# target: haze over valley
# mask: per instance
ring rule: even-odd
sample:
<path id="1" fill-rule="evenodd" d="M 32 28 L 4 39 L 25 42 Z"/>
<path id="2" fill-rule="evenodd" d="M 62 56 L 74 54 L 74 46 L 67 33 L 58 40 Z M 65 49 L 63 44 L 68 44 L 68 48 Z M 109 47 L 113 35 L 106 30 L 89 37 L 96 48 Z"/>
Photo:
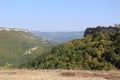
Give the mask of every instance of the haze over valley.
<path id="1" fill-rule="evenodd" d="M 79 39 L 83 37 L 84 31 L 68 32 L 44 32 L 36 31 L 32 31 L 33 34 L 37 36 L 46 40 L 47 40 L 59 43 L 63 43 L 69 41 L 73 39 Z"/>

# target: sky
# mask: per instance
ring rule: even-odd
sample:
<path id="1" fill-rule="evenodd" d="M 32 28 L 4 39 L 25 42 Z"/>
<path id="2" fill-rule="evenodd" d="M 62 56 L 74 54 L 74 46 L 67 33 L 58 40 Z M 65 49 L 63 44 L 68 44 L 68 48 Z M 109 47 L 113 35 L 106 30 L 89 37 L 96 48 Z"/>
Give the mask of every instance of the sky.
<path id="1" fill-rule="evenodd" d="M 88 27 L 95 27 L 99 25 L 106 26 L 117 24 L 119 24 L 120 22 L 120 0 L 0 0 L 0 27 L 17 28 L 23 29 L 27 29 L 31 31 L 51 32 L 64 31 L 64 32 L 75 31 L 82 31 L 86 29 Z"/>

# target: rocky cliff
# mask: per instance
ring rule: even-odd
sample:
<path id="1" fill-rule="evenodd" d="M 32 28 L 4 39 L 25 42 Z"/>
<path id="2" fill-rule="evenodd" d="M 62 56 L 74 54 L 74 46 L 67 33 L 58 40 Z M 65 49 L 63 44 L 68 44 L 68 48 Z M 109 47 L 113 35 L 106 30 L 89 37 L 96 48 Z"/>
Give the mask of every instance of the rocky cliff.
<path id="1" fill-rule="evenodd" d="M 111 26 L 107 27 L 99 26 L 95 28 L 87 28 L 84 33 L 84 36 L 91 35 L 99 32 L 108 33 L 114 33 L 120 30 L 120 26 L 115 27 Z"/>

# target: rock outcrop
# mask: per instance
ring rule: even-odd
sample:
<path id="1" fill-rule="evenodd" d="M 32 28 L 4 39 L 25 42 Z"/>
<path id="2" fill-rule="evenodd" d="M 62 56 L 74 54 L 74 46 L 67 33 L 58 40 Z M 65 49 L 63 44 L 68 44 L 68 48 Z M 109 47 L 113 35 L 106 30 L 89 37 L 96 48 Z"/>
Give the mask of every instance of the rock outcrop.
<path id="1" fill-rule="evenodd" d="M 114 33 L 120 30 L 120 26 L 114 27 L 113 26 L 105 27 L 97 26 L 99 27 L 93 28 L 87 28 L 84 33 L 84 36 L 91 35 L 99 32 L 108 33 Z"/>
<path id="2" fill-rule="evenodd" d="M 28 32 L 28 30 L 26 29 L 24 29 L 12 28 L 0 27 L 0 31 L 19 31 Z"/>

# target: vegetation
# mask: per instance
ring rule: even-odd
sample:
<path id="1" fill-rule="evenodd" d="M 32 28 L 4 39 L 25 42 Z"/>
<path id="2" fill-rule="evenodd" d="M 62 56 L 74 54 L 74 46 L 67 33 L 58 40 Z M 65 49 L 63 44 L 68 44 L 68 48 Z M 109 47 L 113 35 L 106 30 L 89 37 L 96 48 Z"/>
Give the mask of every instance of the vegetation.
<path id="1" fill-rule="evenodd" d="M 115 70 L 105 71 L 98 71 L 82 70 L 36 70 L 20 69 L 14 69 L 10 70 L 0 70 L 0 79 L 3 80 L 120 80 L 120 71 Z"/>
<path id="2" fill-rule="evenodd" d="M 24 67 L 36 69 L 40 68 L 41 69 L 79 69 L 96 70 L 103 70 L 116 69 L 120 69 L 120 33 L 118 30 L 118 32 L 110 34 L 108 34 L 100 32 L 96 33 L 97 34 L 87 35 L 87 36 L 80 39 L 76 39 L 65 43 L 53 48 L 53 49 L 45 53 L 33 60 L 20 66 L 20 67 L 24 68 Z"/>
<path id="3" fill-rule="evenodd" d="M 16 68 L 17 67 L 24 62 L 28 62 L 29 60 L 34 58 L 38 56 L 45 51 L 44 49 L 48 50 L 49 49 L 53 46 L 53 43 L 51 42 L 45 41 L 39 38 L 38 38 L 30 33 L 31 32 L 17 31 L 9 31 L 4 30 L 0 31 L 0 67 L 2 68 L 6 67 L 5 68 L 9 65 L 5 65 L 8 63 L 11 64 L 13 68 Z M 36 49 L 34 50 L 31 49 L 33 48 L 36 47 Z"/>

